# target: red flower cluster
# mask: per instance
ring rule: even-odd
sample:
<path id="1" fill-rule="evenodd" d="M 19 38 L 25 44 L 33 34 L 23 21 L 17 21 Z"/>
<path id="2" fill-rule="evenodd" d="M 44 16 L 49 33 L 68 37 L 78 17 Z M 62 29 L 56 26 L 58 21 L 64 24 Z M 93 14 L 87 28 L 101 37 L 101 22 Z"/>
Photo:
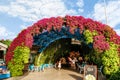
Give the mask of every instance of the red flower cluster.
<path id="1" fill-rule="evenodd" d="M 91 32 L 96 31 L 98 31 L 96 32 L 100 35 L 102 35 L 102 34 L 104 30 L 105 24 L 99 23 L 101 22 L 93 21 L 94 20 L 87 18 L 89 19 L 86 19 L 83 25 L 84 25 L 85 29 L 87 29 L 91 31 Z"/>
<path id="2" fill-rule="evenodd" d="M 110 36 L 110 41 L 115 43 L 116 44 L 120 45 L 120 36 L 119 36 L 116 34 L 114 35 L 111 37 Z"/>
<path id="3" fill-rule="evenodd" d="M 117 34 L 116 33 L 113 29 L 114 28 L 112 28 L 107 25 L 103 28 L 105 29 L 102 31 L 104 36 L 105 36 L 105 37 L 110 39 L 110 37 L 112 37 Z"/>
<path id="4" fill-rule="evenodd" d="M 81 29 L 80 30 L 80 33 L 82 33 L 84 29 L 84 27 L 83 23 L 84 23 L 86 19 L 84 17 L 80 16 L 67 16 L 69 15 L 65 16 L 65 18 L 66 26 L 70 27 L 70 32 L 73 33 L 75 32 L 73 31 L 77 28 Z"/>
<path id="5" fill-rule="evenodd" d="M 105 37 L 101 35 L 97 36 L 94 37 L 93 47 L 94 49 L 100 52 L 102 52 L 109 49 L 109 42 L 108 44 L 105 40 Z"/>
<path id="6" fill-rule="evenodd" d="M 52 28 L 56 30 L 60 30 L 64 22 L 63 18 L 62 17 L 58 17 L 54 18 L 56 17 L 52 17 L 48 19 L 48 18 L 43 19 L 34 24 L 33 27 L 35 24 L 38 28 L 40 32 L 41 31 L 42 33 L 43 29 L 44 29 L 48 31 L 50 31 Z"/>

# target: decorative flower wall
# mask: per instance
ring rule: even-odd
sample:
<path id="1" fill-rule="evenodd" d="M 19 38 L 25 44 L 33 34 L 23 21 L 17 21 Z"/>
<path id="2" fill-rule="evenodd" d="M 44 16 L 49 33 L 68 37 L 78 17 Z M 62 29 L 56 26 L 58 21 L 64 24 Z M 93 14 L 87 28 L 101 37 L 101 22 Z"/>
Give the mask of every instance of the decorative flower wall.
<path id="1" fill-rule="evenodd" d="M 93 43 L 93 49 L 99 52 L 100 53 L 104 52 L 105 51 L 110 49 L 110 44 L 108 43 L 112 42 L 117 45 L 118 45 L 117 50 L 118 50 L 118 54 L 120 54 L 120 36 L 118 36 L 114 30 L 110 27 L 107 25 L 101 23 L 97 21 L 95 21 L 89 18 L 85 18 L 81 16 L 70 16 L 68 15 L 64 17 L 57 17 L 45 18 L 35 23 L 31 26 L 24 30 L 19 33 L 19 34 L 13 41 L 8 49 L 6 56 L 6 63 L 8 64 L 9 61 L 15 57 L 13 57 L 14 55 L 14 51 L 17 46 L 19 46 L 23 45 L 28 47 L 31 48 L 33 43 L 33 36 L 37 34 L 42 34 L 40 33 L 44 31 L 45 30 L 50 31 L 52 29 L 60 31 L 62 27 L 62 26 L 69 27 L 69 30 L 73 35 L 75 30 L 77 28 L 81 29 L 80 30 L 80 34 L 85 35 L 82 33 L 86 30 L 89 30 L 92 34 L 94 31 L 98 34 L 90 36 L 93 42 L 92 45 Z"/>

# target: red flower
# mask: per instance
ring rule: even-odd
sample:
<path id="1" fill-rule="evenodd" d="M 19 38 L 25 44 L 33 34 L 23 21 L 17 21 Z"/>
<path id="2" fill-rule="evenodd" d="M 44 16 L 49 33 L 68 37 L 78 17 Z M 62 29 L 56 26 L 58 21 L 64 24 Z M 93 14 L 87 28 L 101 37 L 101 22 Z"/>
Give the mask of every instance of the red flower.
<path id="1" fill-rule="evenodd" d="M 94 49 L 100 52 L 102 52 L 109 49 L 109 43 L 107 42 L 106 41 L 104 36 L 100 35 L 99 36 L 95 36 L 94 38 L 93 47 Z"/>

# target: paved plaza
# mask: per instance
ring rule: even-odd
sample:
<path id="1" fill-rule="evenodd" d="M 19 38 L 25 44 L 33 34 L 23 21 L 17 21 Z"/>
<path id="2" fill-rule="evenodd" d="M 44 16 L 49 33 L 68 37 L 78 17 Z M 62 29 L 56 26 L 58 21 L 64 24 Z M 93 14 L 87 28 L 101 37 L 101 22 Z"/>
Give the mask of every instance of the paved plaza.
<path id="1" fill-rule="evenodd" d="M 68 69 L 70 70 L 65 69 L 57 70 L 53 68 L 51 69 L 45 69 L 45 71 L 44 72 L 40 71 L 42 72 L 29 72 L 25 74 L 24 75 L 24 76 L 10 78 L 8 79 L 3 79 L 6 80 L 83 80 L 83 74 L 81 74 L 75 71 Z"/>

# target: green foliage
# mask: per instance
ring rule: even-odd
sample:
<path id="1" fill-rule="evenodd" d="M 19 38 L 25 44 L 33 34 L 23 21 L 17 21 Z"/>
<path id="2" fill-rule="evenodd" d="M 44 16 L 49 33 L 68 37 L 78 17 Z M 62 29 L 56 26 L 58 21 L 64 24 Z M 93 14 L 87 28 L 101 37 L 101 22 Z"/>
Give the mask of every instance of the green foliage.
<path id="1" fill-rule="evenodd" d="M 102 61 L 103 67 L 104 65 L 103 71 L 105 75 L 111 75 L 113 73 L 117 72 L 119 68 L 118 64 L 119 66 L 119 59 L 117 49 L 117 45 L 112 43 L 110 43 L 110 49 L 105 51 L 102 56 Z"/>
<path id="2" fill-rule="evenodd" d="M 0 40 L 0 42 L 7 45 L 7 46 L 11 46 L 10 45 L 12 41 L 10 40 Z"/>
<path id="3" fill-rule="evenodd" d="M 24 64 L 28 63 L 28 61 L 30 50 L 28 47 L 24 46 L 18 46 L 14 51 L 14 59 L 18 60 L 20 60 L 24 63 L 26 63 Z M 18 59 L 18 58 L 19 58 L 20 59 Z"/>
<path id="4" fill-rule="evenodd" d="M 93 38 L 92 34 L 89 30 L 85 30 L 83 34 L 84 34 L 84 37 L 87 44 L 92 43 L 93 42 Z"/>
<path id="5" fill-rule="evenodd" d="M 120 69 L 115 73 L 114 73 L 110 76 L 109 80 L 120 80 Z"/>
<path id="6" fill-rule="evenodd" d="M 42 53 L 38 54 L 35 56 L 35 63 L 34 61 L 35 66 L 39 66 L 40 64 L 40 60 Z"/>
<path id="7" fill-rule="evenodd" d="M 90 30 L 85 30 L 83 33 L 85 40 L 87 44 L 92 43 L 93 43 L 93 36 L 97 35 L 97 32 L 95 31 L 91 32 Z"/>
<path id="8" fill-rule="evenodd" d="M 70 46 L 69 40 L 71 39 L 67 40 L 69 39 L 59 39 L 61 40 L 57 40 L 49 45 L 42 53 L 40 53 L 39 57 L 40 55 L 39 59 L 40 60 L 36 59 L 35 64 L 37 64 L 39 60 L 39 65 L 47 63 L 48 64 L 49 63 L 53 63 L 58 59 L 63 56 L 67 55 L 68 52 L 70 52 L 69 44 Z M 62 43 L 65 42 L 64 44 Z M 64 52 L 64 53 L 63 54 L 63 52 Z M 37 56 L 38 56 L 38 55 L 37 54 Z M 37 58 L 37 57 L 36 56 L 36 58 Z"/>
<path id="9" fill-rule="evenodd" d="M 24 46 L 20 46 L 16 47 L 16 49 L 14 51 L 14 58 L 8 63 L 8 67 L 11 73 L 11 76 L 19 76 L 23 74 L 23 72 L 22 72 L 24 68 L 24 64 L 28 63 L 29 56 L 30 50 L 28 47 Z"/>
<path id="10" fill-rule="evenodd" d="M 92 33 L 93 37 L 94 36 L 98 35 L 97 31 L 94 30 Z"/>
<path id="11" fill-rule="evenodd" d="M 11 76 L 19 76 L 23 74 L 22 70 L 24 69 L 24 64 L 23 63 L 19 61 L 14 62 L 12 62 L 16 60 L 13 60 L 8 63 L 8 67 L 11 73 Z"/>
<path id="12" fill-rule="evenodd" d="M 55 52 L 55 45 L 53 46 L 50 47 L 50 45 L 46 50 L 41 53 L 39 54 L 41 54 L 39 60 L 40 58 L 39 62 L 40 66 L 42 64 L 48 63 L 46 64 L 51 63 L 53 63 L 53 59 Z M 38 61 L 34 62 L 37 63 L 37 62 Z M 36 58 L 37 58 L 37 57 L 36 56 Z"/>
<path id="13" fill-rule="evenodd" d="M 55 45 L 47 47 L 44 51 L 39 54 L 41 55 L 37 55 L 35 58 L 35 65 L 39 65 L 43 64 L 54 63 L 52 61 L 55 51 Z M 39 63 L 38 64 L 38 62 L 39 62 Z"/>
<path id="14" fill-rule="evenodd" d="M 94 50 L 91 50 L 90 55 L 89 53 L 90 62 L 92 62 L 98 66 L 96 67 L 98 67 L 102 66 L 102 62 L 101 57 L 102 59 L 102 53 L 99 53 Z"/>

